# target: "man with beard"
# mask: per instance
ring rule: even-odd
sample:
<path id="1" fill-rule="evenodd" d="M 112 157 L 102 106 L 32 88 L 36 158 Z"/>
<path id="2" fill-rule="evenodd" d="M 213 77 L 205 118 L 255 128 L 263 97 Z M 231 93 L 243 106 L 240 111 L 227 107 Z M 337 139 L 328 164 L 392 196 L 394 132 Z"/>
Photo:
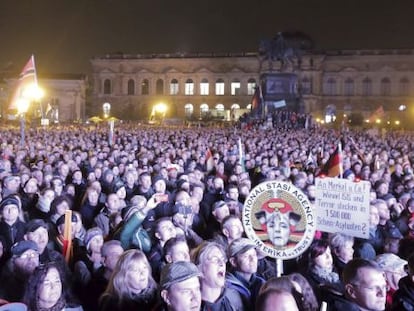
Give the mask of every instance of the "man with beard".
<path id="1" fill-rule="evenodd" d="M 11 249 L 12 257 L 6 264 L 2 272 L 0 279 L 0 284 L 4 284 L 0 288 L 0 297 L 8 301 L 13 302 L 21 301 L 28 278 L 39 265 L 39 256 L 37 244 L 32 241 L 23 240 L 15 244 Z"/>

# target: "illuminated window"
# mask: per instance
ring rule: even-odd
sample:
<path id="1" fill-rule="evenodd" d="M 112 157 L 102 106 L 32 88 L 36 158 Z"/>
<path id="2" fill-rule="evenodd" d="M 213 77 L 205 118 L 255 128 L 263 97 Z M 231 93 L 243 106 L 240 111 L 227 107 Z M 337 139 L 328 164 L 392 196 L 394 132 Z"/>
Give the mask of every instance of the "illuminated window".
<path id="1" fill-rule="evenodd" d="M 127 88 L 127 94 L 130 95 L 135 95 L 135 81 L 133 79 L 129 79 L 128 81 Z"/>
<path id="2" fill-rule="evenodd" d="M 179 85 L 177 80 L 176 79 L 172 79 L 170 83 L 170 95 L 177 95 L 179 91 Z"/>
<path id="3" fill-rule="evenodd" d="M 149 83 L 148 79 L 144 79 L 142 82 L 141 87 L 141 94 L 144 95 L 148 95 L 149 93 Z"/>
<path id="4" fill-rule="evenodd" d="M 236 81 L 231 82 L 231 95 L 240 95 L 240 88 L 241 86 L 239 81 L 238 80 L 234 80 Z"/>
<path id="5" fill-rule="evenodd" d="M 202 79 L 201 83 L 200 84 L 200 95 L 209 95 L 209 84 L 207 79 Z"/>
<path id="6" fill-rule="evenodd" d="M 215 91 L 216 95 L 224 95 L 224 91 L 225 85 L 223 80 L 222 79 L 218 79 L 216 82 L 215 87 Z"/>
<path id="7" fill-rule="evenodd" d="M 207 115 L 209 110 L 209 106 L 205 103 L 204 103 L 200 105 L 200 116 L 203 117 Z"/>
<path id="8" fill-rule="evenodd" d="M 164 92 L 164 81 L 162 79 L 158 79 L 156 82 L 156 94 L 158 95 L 162 95 Z"/>
<path id="9" fill-rule="evenodd" d="M 336 119 L 336 106 L 334 105 L 328 105 L 325 110 L 325 122 L 328 123 L 334 122 Z"/>
<path id="10" fill-rule="evenodd" d="M 185 84 L 185 95 L 194 95 L 194 84 L 192 79 L 188 79 Z"/>
<path id="11" fill-rule="evenodd" d="M 186 118 L 191 118 L 193 114 L 194 110 L 193 105 L 191 103 L 187 103 L 184 107 L 185 111 L 185 114 Z"/>
<path id="12" fill-rule="evenodd" d="M 250 95 L 254 95 L 256 84 L 256 83 L 255 79 L 252 79 L 252 78 L 248 80 L 247 87 L 247 94 Z"/>
<path id="13" fill-rule="evenodd" d="M 111 94 L 111 80 L 109 79 L 105 79 L 104 82 L 103 86 L 104 94 Z"/>
<path id="14" fill-rule="evenodd" d="M 236 103 L 231 106 L 231 110 L 233 110 L 240 109 L 240 105 Z"/>

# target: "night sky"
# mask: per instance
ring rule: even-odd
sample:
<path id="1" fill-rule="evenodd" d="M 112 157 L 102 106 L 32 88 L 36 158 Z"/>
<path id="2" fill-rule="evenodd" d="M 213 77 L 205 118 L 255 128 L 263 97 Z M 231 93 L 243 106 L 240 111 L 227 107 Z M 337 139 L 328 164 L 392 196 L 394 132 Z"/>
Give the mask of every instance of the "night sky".
<path id="1" fill-rule="evenodd" d="M 414 0 L 375 1 L 367 0 L 288 0 L 284 1 L 272 0 L 255 0 L 251 1 L 239 0 L 132 0 L 0 0 L 0 70 L 11 68 L 19 72 L 31 54 L 35 54 L 38 73 L 87 73 L 90 69 L 89 59 L 94 56 L 118 52 L 131 53 L 225 52 L 257 51 L 260 39 L 271 39 L 279 31 L 302 31 L 314 39 L 316 49 L 403 48 L 414 48 Z"/>

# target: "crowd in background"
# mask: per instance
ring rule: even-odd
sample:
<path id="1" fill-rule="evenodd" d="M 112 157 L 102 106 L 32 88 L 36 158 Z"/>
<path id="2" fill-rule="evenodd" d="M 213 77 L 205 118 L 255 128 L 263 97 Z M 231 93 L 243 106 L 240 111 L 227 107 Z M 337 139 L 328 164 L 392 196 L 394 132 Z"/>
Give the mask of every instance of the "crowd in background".
<path id="1" fill-rule="evenodd" d="M 20 133 L 17 128 L 7 127 L 0 128 L 0 297 L 4 303 L 23 302 L 31 310 L 297 310 L 318 310 L 323 306 L 330 310 L 414 310 L 414 159 L 413 134 L 403 132 L 384 132 L 348 130 L 344 132 L 322 128 L 294 128 L 260 123 L 224 128 L 160 128 L 131 124 L 116 124 L 114 135 L 108 135 L 108 127 L 66 126 L 28 129 L 24 145 L 20 144 Z M 277 277 L 276 260 L 267 257 L 245 236 L 241 218 L 244 201 L 254 187 L 264 181 L 277 180 L 292 183 L 307 195 L 311 203 L 315 203 L 315 178 L 336 148 L 342 140 L 343 178 L 370 181 L 370 239 L 358 239 L 337 233 L 318 232 L 309 249 L 300 257 L 284 262 L 283 276 Z M 71 237 L 64 233 L 70 225 Z"/>

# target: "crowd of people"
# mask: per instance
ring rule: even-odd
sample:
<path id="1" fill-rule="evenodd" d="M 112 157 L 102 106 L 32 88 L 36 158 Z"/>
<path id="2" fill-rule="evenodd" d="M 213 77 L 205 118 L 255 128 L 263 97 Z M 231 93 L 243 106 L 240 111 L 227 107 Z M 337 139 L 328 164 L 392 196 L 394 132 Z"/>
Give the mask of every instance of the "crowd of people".
<path id="1" fill-rule="evenodd" d="M 414 310 L 414 157 L 413 134 L 404 132 L 380 132 L 356 130 L 339 131 L 325 128 L 290 128 L 257 122 L 230 127 L 211 128 L 155 127 L 132 124 L 118 124 L 110 142 L 107 127 L 63 126 L 27 129 L 25 144 L 21 145 L 19 129 L 5 126 L 0 129 L 0 298 L 2 304 L 22 302 L 28 310 L 83 310 L 87 311 L 138 310 L 258 310 Z M 254 187 L 264 181 L 277 180 L 291 183 L 304 192 L 311 203 L 315 205 L 315 179 L 336 148 L 339 139 L 342 143 L 343 178 L 370 181 L 370 239 L 358 239 L 338 233 L 317 232 L 311 245 L 300 257 L 284 261 L 283 275 L 272 258 L 266 257 L 245 234 L 241 219 L 244 201 Z"/>

